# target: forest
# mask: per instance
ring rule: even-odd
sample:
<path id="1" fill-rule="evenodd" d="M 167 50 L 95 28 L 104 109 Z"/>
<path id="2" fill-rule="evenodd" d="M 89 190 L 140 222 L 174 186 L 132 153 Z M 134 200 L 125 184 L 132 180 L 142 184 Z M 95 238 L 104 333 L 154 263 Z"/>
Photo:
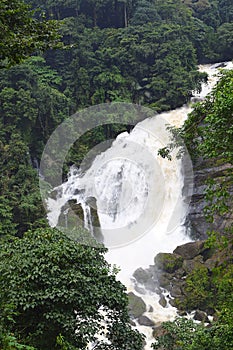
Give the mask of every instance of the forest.
<path id="1" fill-rule="evenodd" d="M 143 350 L 143 336 L 131 328 L 128 312 L 128 299 L 125 288 L 116 278 L 117 271 L 104 260 L 106 249 L 83 246 L 73 242 L 60 232 L 48 226 L 38 184 L 40 158 L 47 141 L 57 126 L 68 117 L 87 107 L 103 103 L 120 102 L 129 102 L 149 107 L 156 113 L 173 109 L 189 103 L 194 91 L 200 91 L 201 83 L 207 80 L 206 74 L 198 72 L 198 64 L 230 61 L 233 57 L 233 4 L 231 0 L 32 0 L 1 0 L 0 8 L 0 247 L 0 350 L 84 350 L 95 338 L 96 333 L 104 332 L 103 311 L 108 317 L 106 341 L 100 342 L 94 349 L 131 350 Z M 232 242 L 233 225 L 222 230 L 210 232 L 206 243 L 224 262 L 202 281 L 199 269 L 190 274 L 188 282 L 197 287 L 190 290 L 190 302 L 194 308 L 200 300 L 215 311 L 215 320 L 210 328 L 182 319 L 164 324 L 165 335 L 155 340 L 154 348 L 162 350 L 227 350 L 233 348 L 233 281 Z M 220 81 L 206 100 L 197 104 L 179 133 L 185 141 L 194 162 L 199 157 L 233 165 L 233 125 L 232 121 L 233 105 L 233 71 L 221 73 Z M 216 215 L 232 217 L 230 198 L 233 182 L 232 169 L 230 167 L 223 184 L 217 185 L 210 179 L 206 199 L 206 220 L 213 221 Z M 69 155 L 66 166 L 79 165 L 89 150 L 102 141 L 115 137 L 128 128 L 127 119 L 124 125 L 115 125 L 110 123 L 109 127 L 99 127 L 84 135 Z"/>

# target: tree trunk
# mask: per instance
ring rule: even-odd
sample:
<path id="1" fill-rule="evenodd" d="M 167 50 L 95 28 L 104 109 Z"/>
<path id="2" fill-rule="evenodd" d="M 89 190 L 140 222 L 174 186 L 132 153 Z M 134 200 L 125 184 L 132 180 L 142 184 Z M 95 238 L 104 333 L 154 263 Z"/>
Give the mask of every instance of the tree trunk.
<path id="1" fill-rule="evenodd" d="M 97 25 L 97 14 L 96 7 L 94 7 L 93 12 L 93 22 L 95 28 Z"/>
<path id="2" fill-rule="evenodd" d="M 125 28 L 128 27 L 128 23 L 127 12 L 127 6 L 125 1 L 124 6 L 124 22 Z"/>

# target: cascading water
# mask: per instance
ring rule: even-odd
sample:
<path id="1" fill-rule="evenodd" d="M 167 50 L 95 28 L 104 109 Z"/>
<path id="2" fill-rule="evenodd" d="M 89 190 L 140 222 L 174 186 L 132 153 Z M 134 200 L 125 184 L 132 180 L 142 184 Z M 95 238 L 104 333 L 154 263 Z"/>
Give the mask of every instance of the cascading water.
<path id="1" fill-rule="evenodd" d="M 186 233 L 184 223 L 188 207 L 187 197 L 191 195 L 192 186 L 191 163 L 185 164 L 189 169 L 190 179 L 188 183 L 189 188 L 184 191 L 184 163 L 176 157 L 179 150 L 174 149 L 171 154 L 171 160 L 158 156 L 159 149 L 166 147 L 170 142 L 170 133 L 167 129 L 167 123 L 180 128 L 191 109 L 190 105 L 150 118 L 137 124 L 130 134 L 126 132 L 118 136 L 109 149 L 96 157 L 91 166 L 84 174 L 72 166 L 67 182 L 54 189 L 57 198 L 51 197 L 47 200 L 48 218 L 51 226 L 57 227 L 62 210 L 65 216 L 68 212 L 67 204 L 71 199 L 82 206 L 84 215 L 85 226 L 94 235 L 95 230 L 91 221 L 91 211 L 87 199 L 96 198 L 96 205 L 104 243 L 110 249 L 105 258 L 111 263 L 116 264 L 121 270 L 118 277 L 127 287 L 128 291 L 132 291 L 143 299 L 147 305 L 147 310 L 145 314 L 155 325 L 167 320 L 173 319 L 176 315 L 176 309 L 169 305 L 165 308 L 159 304 L 159 296 L 145 289 L 139 293 L 140 288 L 132 277 L 133 272 L 139 267 L 146 267 L 152 263 L 156 254 L 160 252 L 172 252 L 177 246 L 190 240 Z M 216 83 L 217 79 L 216 74 L 221 64 L 200 66 L 200 71 L 206 71 L 210 78 L 208 84 L 203 85 L 201 93 L 194 94 L 196 99 L 203 99 Z M 137 328 L 147 336 L 147 344 L 144 350 L 149 350 L 153 341 L 152 328 L 137 325 Z M 226 68 L 232 68 L 232 63 L 225 63 Z"/>

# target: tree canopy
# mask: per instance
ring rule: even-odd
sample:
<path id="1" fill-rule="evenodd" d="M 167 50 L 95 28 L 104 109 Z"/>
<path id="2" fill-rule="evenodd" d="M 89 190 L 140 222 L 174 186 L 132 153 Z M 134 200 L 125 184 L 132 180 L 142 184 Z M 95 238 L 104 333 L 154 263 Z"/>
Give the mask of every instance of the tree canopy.
<path id="1" fill-rule="evenodd" d="M 11 305 L 13 314 L 11 322 L 8 321 L 7 316 L 3 319 L 5 326 L 19 338 L 41 350 L 49 350 L 56 349 L 57 339 L 62 335 L 64 343 L 69 344 L 69 349 L 84 349 L 89 342 L 99 342 L 98 349 L 123 349 L 141 350 L 142 342 L 142 337 L 130 328 L 127 307 L 128 302 L 124 287 L 120 282 L 116 281 L 114 273 L 110 273 L 110 267 L 104 259 L 103 254 L 107 249 L 90 247 L 75 243 L 59 232 L 51 229 L 41 229 L 26 233 L 22 239 L 6 239 L 0 242 L 0 280 L 1 284 L 0 303 L 3 312 L 5 305 Z M 105 340 L 99 341 L 94 336 L 106 331 Z"/>
<path id="2" fill-rule="evenodd" d="M 57 22 L 51 20 L 46 22 L 42 16 L 39 21 L 33 17 L 33 12 L 28 5 L 21 0 L 2 0 L 0 4 L 0 67 L 7 67 L 20 62 L 36 51 L 45 50 L 58 44 L 59 39 Z"/>

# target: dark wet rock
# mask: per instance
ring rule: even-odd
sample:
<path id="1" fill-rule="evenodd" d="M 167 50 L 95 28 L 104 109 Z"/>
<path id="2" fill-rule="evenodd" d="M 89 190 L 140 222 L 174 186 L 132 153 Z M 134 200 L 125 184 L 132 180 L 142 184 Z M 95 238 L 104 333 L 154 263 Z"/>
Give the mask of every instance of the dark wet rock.
<path id="1" fill-rule="evenodd" d="M 169 302 L 170 305 L 174 307 L 178 308 L 178 304 L 176 299 L 170 299 Z"/>
<path id="2" fill-rule="evenodd" d="M 129 322 L 131 326 L 136 327 L 136 324 L 131 318 Z"/>
<path id="3" fill-rule="evenodd" d="M 158 277 L 158 282 L 161 287 L 168 290 L 170 285 L 171 285 L 171 282 L 172 276 L 167 273 L 161 273 Z"/>
<path id="4" fill-rule="evenodd" d="M 136 284 L 135 283 L 134 289 L 136 292 L 142 295 L 145 295 L 146 293 L 145 287 L 144 286 L 140 286 Z"/>
<path id="5" fill-rule="evenodd" d="M 170 305 L 177 308 L 178 310 L 182 311 L 186 311 L 185 302 L 185 297 L 186 296 L 182 295 L 176 298 L 170 299 L 169 302 Z"/>
<path id="6" fill-rule="evenodd" d="M 153 333 L 153 337 L 156 338 L 160 337 L 167 333 L 167 331 L 162 327 L 164 326 L 161 325 L 154 327 Z"/>
<path id="7" fill-rule="evenodd" d="M 183 268 L 179 268 L 179 269 L 175 271 L 174 278 L 177 279 L 182 279 L 186 274 L 185 270 Z"/>
<path id="8" fill-rule="evenodd" d="M 204 311 L 198 310 L 196 310 L 194 316 L 194 320 L 200 321 L 205 323 L 209 322 L 209 320 L 207 315 Z"/>
<path id="9" fill-rule="evenodd" d="M 187 316 L 187 312 L 184 310 L 179 310 L 178 313 L 179 316 L 183 317 Z"/>
<path id="10" fill-rule="evenodd" d="M 129 301 L 129 307 L 128 305 L 129 314 L 131 317 L 136 318 L 140 317 L 145 311 L 146 313 L 146 305 L 144 301 L 139 297 L 132 292 L 131 291 L 128 295 Z"/>
<path id="11" fill-rule="evenodd" d="M 163 307 L 165 308 L 167 305 L 167 301 L 164 295 L 161 295 L 159 300 L 159 304 Z"/>
<path id="12" fill-rule="evenodd" d="M 187 243 L 183 245 L 179 246 L 175 249 L 173 253 L 178 255 L 185 259 L 189 260 L 194 258 L 202 253 L 207 249 L 204 247 L 205 241 L 200 241 Z"/>
<path id="13" fill-rule="evenodd" d="M 182 267 L 183 259 L 180 255 L 168 253 L 158 253 L 154 259 L 155 264 L 159 270 L 160 270 L 164 271 L 168 273 L 172 273 Z"/>
<path id="14" fill-rule="evenodd" d="M 138 319 L 138 323 L 141 325 L 149 327 L 153 327 L 155 325 L 154 321 L 153 321 L 146 316 L 140 316 Z"/>
<path id="15" fill-rule="evenodd" d="M 139 268 L 133 273 L 133 277 L 137 280 L 137 282 L 144 284 L 152 277 L 151 273 L 148 272 L 148 270 L 144 270 L 143 268 Z"/>
<path id="16" fill-rule="evenodd" d="M 148 312 L 150 312 L 150 313 L 154 311 L 153 307 L 150 305 L 149 308 Z"/>
<path id="17" fill-rule="evenodd" d="M 179 287 L 179 284 L 183 284 L 182 283 L 183 282 L 178 283 L 178 285 L 173 285 L 171 288 L 170 292 L 172 297 L 174 297 L 174 298 L 182 296 L 182 290 L 180 285 Z"/>
<path id="18" fill-rule="evenodd" d="M 141 267 L 134 272 L 133 275 L 136 281 L 137 291 L 139 291 L 142 287 L 144 290 L 148 290 L 152 292 L 156 292 L 157 287 L 158 289 L 158 284 L 157 277 L 154 270 L 152 266 L 150 268 L 146 269 L 141 268 Z M 138 282 L 139 286 L 137 284 Z M 146 292 L 142 293 L 143 294 Z"/>
<path id="19" fill-rule="evenodd" d="M 182 268 L 183 266 L 184 271 L 188 274 L 192 272 L 194 270 L 202 266 L 203 266 L 203 260 L 202 256 L 198 255 L 198 256 L 191 260 L 184 260 L 183 264 Z"/>

